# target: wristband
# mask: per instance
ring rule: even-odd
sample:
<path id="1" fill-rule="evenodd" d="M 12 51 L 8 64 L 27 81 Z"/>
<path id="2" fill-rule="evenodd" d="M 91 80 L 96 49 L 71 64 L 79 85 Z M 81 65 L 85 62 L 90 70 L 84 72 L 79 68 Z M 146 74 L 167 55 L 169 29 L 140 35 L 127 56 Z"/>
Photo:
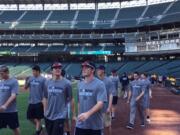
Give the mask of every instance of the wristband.
<path id="1" fill-rule="evenodd" d="M 0 107 L 3 108 L 5 111 L 7 108 L 7 107 L 3 105 Z"/>

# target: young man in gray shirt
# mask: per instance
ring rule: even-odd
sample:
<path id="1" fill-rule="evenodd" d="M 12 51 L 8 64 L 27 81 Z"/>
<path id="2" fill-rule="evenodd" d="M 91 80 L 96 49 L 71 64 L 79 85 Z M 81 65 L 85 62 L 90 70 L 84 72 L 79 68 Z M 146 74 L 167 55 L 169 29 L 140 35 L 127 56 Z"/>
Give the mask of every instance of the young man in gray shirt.
<path id="1" fill-rule="evenodd" d="M 68 103 L 71 102 L 72 94 L 72 89 L 70 84 L 67 80 L 62 77 L 61 72 L 62 67 L 61 63 L 54 63 L 52 66 L 52 77 L 54 77 L 46 82 L 46 89 L 44 97 L 45 109 L 45 123 L 48 135 L 63 135 L 64 131 L 64 122 L 66 118 L 67 115 Z"/>
<path id="2" fill-rule="evenodd" d="M 0 86 L 0 129 L 9 127 L 9 128 L 13 130 L 14 135 L 20 135 L 19 124 L 17 109 L 16 104 L 16 99 L 18 92 L 19 87 L 18 82 L 16 79 L 12 78 L 11 79 L 9 75 L 9 71 L 8 67 L 4 66 L 1 66 L 0 69 L 0 79 L 1 77 Z"/>
<path id="3" fill-rule="evenodd" d="M 104 82 L 106 89 L 107 94 L 107 98 L 108 102 L 104 103 L 104 112 L 103 116 L 105 131 L 104 129 L 104 134 L 107 135 L 111 135 L 111 111 L 112 107 L 113 93 L 115 92 L 115 88 L 111 79 L 105 75 L 105 66 L 101 65 L 97 68 L 97 74 L 98 78 Z"/>
<path id="4" fill-rule="evenodd" d="M 45 89 L 45 85 L 46 79 L 40 75 L 41 71 L 40 67 L 37 65 L 35 65 L 32 69 L 33 76 L 32 76 L 27 79 L 24 87 L 27 89 L 29 88 L 29 99 L 28 103 L 29 103 L 27 111 L 27 119 L 31 121 L 35 126 L 36 127 L 36 131 L 35 135 L 40 135 L 40 134 L 42 130 L 41 123 L 41 119 L 45 118 L 44 117 L 43 101 L 43 97 Z"/>
<path id="5" fill-rule="evenodd" d="M 115 88 L 115 92 L 113 93 L 112 108 L 112 119 L 115 119 L 116 108 L 118 101 L 118 92 L 119 78 L 117 74 L 117 71 L 116 70 L 112 70 L 111 73 L 112 75 L 109 77 L 111 78 Z"/>
<path id="6" fill-rule="evenodd" d="M 78 105 L 79 109 L 78 114 L 79 114 L 77 120 L 75 132 L 75 135 L 101 135 L 102 133 L 101 134 L 103 127 L 103 106 L 106 101 L 107 103 L 107 95 L 105 85 L 102 81 L 94 77 L 95 70 L 95 66 L 94 63 L 86 61 L 82 65 L 82 75 L 84 78 L 84 80 L 79 82 L 78 85 Z"/>
<path id="7" fill-rule="evenodd" d="M 131 129 L 135 128 L 134 127 L 135 119 L 136 115 L 136 111 L 137 109 L 140 115 L 141 122 L 141 126 L 144 127 L 145 125 L 145 117 L 143 103 L 142 104 L 145 90 L 144 85 L 143 85 L 138 72 L 134 72 L 134 76 L 133 74 L 134 79 L 131 83 L 130 81 L 130 87 L 128 99 L 128 104 L 130 101 L 130 118 L 129 123 L 126 127 L 126 128 Z"/>
<path id="8" fill-rule="evenodd" d="M 151 83 L 149 79 L 147 78 L 147 74 L 146 73 L 142 73 L 141 75 L 141 79 L 143 86 L 144 84 L 145 90 L 145 91 L 143 99 L 143 103 L 145 111 L 146 117 L 146 121 L 149 122 L 150 122 L 150 109 L 149 111 L 150 103 L 150 98 L 152 98 Z"/>

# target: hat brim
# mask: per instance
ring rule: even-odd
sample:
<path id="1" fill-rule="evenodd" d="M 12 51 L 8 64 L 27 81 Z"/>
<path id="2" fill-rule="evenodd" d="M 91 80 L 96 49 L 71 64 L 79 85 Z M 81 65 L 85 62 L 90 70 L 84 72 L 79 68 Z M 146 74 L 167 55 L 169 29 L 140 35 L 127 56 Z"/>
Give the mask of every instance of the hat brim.
<path id="1" fill-rule="evenodd" d="M 85 67 L 90 67 L 91 69 L 95 69 L 95 67 L 87 63 L 85 63 L 81 64 L 82 67 L 87 66 Z"/>

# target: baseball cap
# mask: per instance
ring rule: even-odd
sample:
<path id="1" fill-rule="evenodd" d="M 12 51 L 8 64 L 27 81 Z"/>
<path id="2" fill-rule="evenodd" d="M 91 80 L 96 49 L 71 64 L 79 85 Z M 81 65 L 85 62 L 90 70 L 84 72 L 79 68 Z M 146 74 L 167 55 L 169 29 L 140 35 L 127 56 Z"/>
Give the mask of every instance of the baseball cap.
<path id="1" fill-rule="evenodd" d="M 110 72 L 114 73 L 118 72 L 114 69 Z"/>
<path id="2" fill-rule="evenodd" d="M 56 62 L 51 66 L 52 70 L 54 68 L 61 68 L 62 66 L 62 64 L 58 62 Z"/>
<path id="3" fill-rule="evenodd" d="M 97 69 L 104 70 L 105 70 L 105 66 L 103 65 L 99 65 L 97 68 Z"/>
<path id="4" fill-rule="evenodd" d="M 95 69 L 96 67 L 94 63 L 89 61 L 86 61 L 81 64 L 82 68 L 84 66 L 91 67 L 89 68 Z"/>
<path id="5" fill-rule="evenodd" d="M 0 68 L 0 72 L 5 72 L 9 71 L 9 68 L 5 65 L 1 65 Z"/>
<path id="6" fill-rule="evenodd" d="M 32 70 L 35 70 L 40 72 L 41 70 L 39 66 L 37 65 L 36 65 L 32 67 Z"/>

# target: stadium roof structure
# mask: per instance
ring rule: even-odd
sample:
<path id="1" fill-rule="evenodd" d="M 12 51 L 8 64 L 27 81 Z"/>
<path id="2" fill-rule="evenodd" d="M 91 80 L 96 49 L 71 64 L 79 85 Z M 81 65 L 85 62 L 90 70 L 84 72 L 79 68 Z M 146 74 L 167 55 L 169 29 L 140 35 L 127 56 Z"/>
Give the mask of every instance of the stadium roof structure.
<path id="1" fill-rule="evenodd" d="M 133 1 L 131 0 L 0 0 L 0 4 L 61 4 L 76 3 L 95 3 L 110 2 L 120 2 L 129 1 Z"/>

